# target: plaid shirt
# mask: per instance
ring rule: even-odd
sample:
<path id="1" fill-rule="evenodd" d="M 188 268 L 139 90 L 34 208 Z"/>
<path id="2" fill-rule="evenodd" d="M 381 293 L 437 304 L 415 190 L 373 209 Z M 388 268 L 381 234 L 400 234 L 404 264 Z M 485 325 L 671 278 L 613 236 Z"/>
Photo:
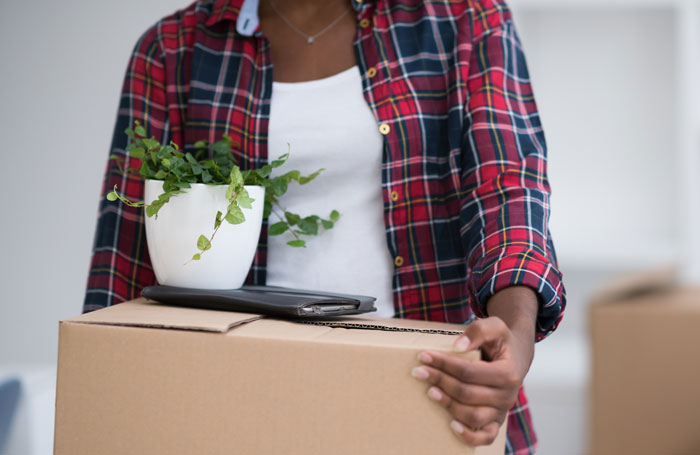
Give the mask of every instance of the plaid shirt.
<path id="1" fill-rule="evenodd" d="M 536 340 L 551 334 L 561 319 L 566 300 L 548 228 L 549 190 L 546 174 L 546 144 L 529 79 L 524 55 L 508 8 L 502 0 L 423 1 L 419 0 L 353 0 L 358 26 L 353 48 L 363 79 L 363 92 L 384 137 L 382 179 L 387 247 L 396 261 L 392 280 L 396 317 L 465 323 L 484 315 L 488 297 L 506 286 L 523 285 L 536 290 L 540 298 Z M 126 129 L 139 119 L 152 135 L 163 142 L 174 141 L 188 150 L 199 140 L 216 141 L 225 132 L 241 145 L 236 157 L 242 168 L 259 167 L 267 161 L 267 137 L 273 76 L 269 44 L 260 32 L 255 13 L 246 13 L 242 0 L 201 0 L 157 22 L 138 40 L 127 68 L 111 151 L 126 158 L 127 166 L 139 165 L 125 155 Z M 141 289 L 156 282 L 146 247 L 143 212 L 102 198 L 84 309 L 90 311 L 138 297 Z M 509 414 L 507 454 L 532 454 L 537 446 L 526 399 L 521 389 L 518 402 Z M 131 199 L 142 199 L 143 184 L 140 179 L 121 175 L 114 159 L 107 164 L 103 195 L 116 184 Z M 265 283 L 266 232 L 264 228 L 248 282 Z"/>

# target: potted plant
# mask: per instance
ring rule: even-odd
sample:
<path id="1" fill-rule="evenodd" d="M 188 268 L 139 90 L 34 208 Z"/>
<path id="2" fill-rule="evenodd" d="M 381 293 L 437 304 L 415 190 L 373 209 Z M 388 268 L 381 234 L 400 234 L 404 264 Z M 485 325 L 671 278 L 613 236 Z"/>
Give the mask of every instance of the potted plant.
<path id="1" fill-rule="evenodd" d="M 290 212 L 281 207 L 279 199 L 293 181 L 303 186 L 316 178 L 324 169 L 320 169 L 308 176 L 303 176 L 296 169 L 272 178 L 271 171 L 284 165 L 288 158 L 288 153 L 257 169 L 240 171 L 231 150 L 237 146 L 226 133 L 222 139 L 212 144 L 201 140 L 194 144 L 194 153 L 184 152 L 172 141 L 167 145 L 161 144 L 153 137 L 148 138 L 144 127 L 136 120 L 134 128 L 127 128 L 125 132 L 131 140 L 126 149 L 128 155 L 141 161 L 140 168 L 122 168 L 122 158 L 113 154 L 123 173 L 140 175 L 145 181 L 143 201 L 132 201 L 119 193 L 116 185 L 106 198 L 112 201 L 120 200 L 128 206 L 145 208 L 147 217 L 145 221 L 148 250 L 157 280 L 159 284 L 204 289 L 232 289 L 242 286 L 254 257 L 263 220 L 274 214 L 279 219 L 269 227 L 269 235 L 289 234 L 293 238 L 286 243 L 291 247 L 305 247 L 304 237 L 317 236 L 320 228 L 331 229 L 340 216 L 334 209 L 326 219 L 316 215 L 304 216 Z M 192 254 L 194 243 L 198 249 Z M 216 249 L 212 247 L 216 238 Z"/>

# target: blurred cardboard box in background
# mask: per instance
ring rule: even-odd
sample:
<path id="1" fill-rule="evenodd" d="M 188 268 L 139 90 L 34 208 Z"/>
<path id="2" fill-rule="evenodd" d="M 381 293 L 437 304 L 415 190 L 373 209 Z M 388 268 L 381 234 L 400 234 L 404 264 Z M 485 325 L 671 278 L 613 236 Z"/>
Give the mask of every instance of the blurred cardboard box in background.
<path id="1" fill-rule="evenodd" d="M 424 349 L 451 351 L 455 336 L 463 331 L 463 326 L 417 321 L 355 317 L 340 319 L 335 327 L 264 318 L 257 315 L 165 306 L 139 299 L 60 322 L 56 412 L 55 455 L 82 454 L 388 454 L 454 454 L 503 455 L 505 444 L 505 424 L 494 445 L 474 449 L 463 444 L 449 428 L 450 414 L 426 396 L 428 386 L 410 376 L 410 370 L 418 365 L 417 354 Z M 461 354 L 478 358 L 478 352 Z"/>
<path id="2" fill-rule="evenodd" d="M 623 279 L 604 289 L 592 303 L 590 311 L 590 325 L 592 342 L 593 372 L 592 379 L 591 448 L 595 455 L 624 454 L 644 455 L 700 454 L 700 288 L 677 286 L 673 269 L 664 269 Z"/>

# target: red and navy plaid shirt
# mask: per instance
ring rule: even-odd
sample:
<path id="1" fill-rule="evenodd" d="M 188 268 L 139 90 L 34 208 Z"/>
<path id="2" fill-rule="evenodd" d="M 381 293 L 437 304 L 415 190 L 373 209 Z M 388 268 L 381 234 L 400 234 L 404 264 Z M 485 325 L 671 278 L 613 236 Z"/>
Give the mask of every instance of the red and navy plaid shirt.
<path id="1" fill-rule="evenodd" d="M 382 185 L 387 246 L 395 260 L 392 282 L 396 317 L 464 323 L 486 315 L 486 300 L 499 289 L 515 285 L 531 286 L 540 297 L 536 339 L 540 340 L 557 328 L 565 306 L 565 297 L 548 228 L 550 190 L 546 175 L 546 146 L 523 52 L 509 9 L 503 0 L 353 0 L 358 26 L 353 48 L 363 79 L 363 92 L 384 138 Z M 191 149 L 197 140 L 217 141 L 225 132 L 241 145 L 236 157 L 243 169 L 265 165 L 273 73 L 269 43 L 260 32 L 255 13 L 241 12 L 243 0 L 200 0 L 155 23 L 137 42 L 127 69 L 110 153 L 125 157 L 127 166 L 139 165 L 127 157 L 125 129 L 139 119 L 155 138 Z M 90 311 L 138 297 L 142 288 L 155 282 L 145 240 L 143 212 L 102 198 L 84 309 Z M 509 415 L 507 454 L 534 454 L 536 441 L 525 396 L 521 389 L 518 401 Z M 142 199 L 143 183 L 139 178 L 122 176 L 114 159 L 108 161 L 103 195 L 116 184 L 131 199 Z M 266 232 L 264 228 L 248 282 L 265 283 Z"/>

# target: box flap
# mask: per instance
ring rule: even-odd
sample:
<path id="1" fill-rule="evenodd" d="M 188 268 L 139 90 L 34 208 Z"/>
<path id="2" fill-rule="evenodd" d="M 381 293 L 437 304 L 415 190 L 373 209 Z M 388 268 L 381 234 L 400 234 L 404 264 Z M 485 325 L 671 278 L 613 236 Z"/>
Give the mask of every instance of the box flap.
<path id="1" fill-rule="evenodd" d="M 119 304 L 71 318 L 62 322 L 159 328 L 190 330 L 223 333 L 238 325 L 262 318 L 263 315 L 170 306 L 140 298 L 135 300 Z"/>
<path id="2" fill-rule="evenodd" d="M 255 321 L 259 321 L 247 328 L 241 328 L 231 331 L 230 335 L 278 338 L 303 340 L 313 339 L 336 342 L 371 343 L 405 346 L 415 343 L 422 344 L 432 336 L 439 345 L 451 344 L 455 336 L 463 333 L 464 325 L 417 320 L 369 317 L 362 315 L 338 317 L 331 319 L 296 319 L 290 320 L 271 318 L 265 318 L 263 322 L 264 315 L 183 307 L 167 305 L 141 298 L 68 319 L 62 322 L 122 326 L 190 330 L 221 333 L 227 333 L 232 328 Z M 351 332 L 362 331 L 367 332 L 361 337 L 344 332 Z"/>
<path id="3" fill-rule="evenodd" d="M 653 269 L 642 272 L 636 272 L 616 277 L 611 281 L 602 286 L 599 290 L 595 292 L 591 300 L 593 304 L 604 304 L 625 301 L 630 299 L 647 295 L 655 295 L 667 291 L 677 285 L 677 270 L 675 266 L 668 266 Z"/>

